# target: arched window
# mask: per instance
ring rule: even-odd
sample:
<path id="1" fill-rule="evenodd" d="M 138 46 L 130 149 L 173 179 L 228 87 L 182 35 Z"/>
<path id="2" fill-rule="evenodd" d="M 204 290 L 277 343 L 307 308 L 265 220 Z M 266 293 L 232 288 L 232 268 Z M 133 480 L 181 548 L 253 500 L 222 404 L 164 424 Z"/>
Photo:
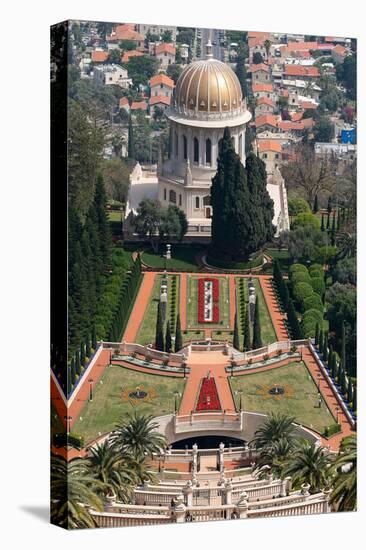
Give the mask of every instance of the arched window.
<path id="1" fill-rule="evenodd" d="M 176 131 L 175 134 L 175 156 L 178 157 L 178 135 Z"/>
<path id="2" fill-rule="evenodd" d="M 184 160 L 187 160 L 187 138 L 184 134 L 183 136 L 183 156 Z"/>
<path id="3" fill-rule="evenodd" d="M 208 139 L 206 139 L 206 164 L 211 164 L 211 155 L 212 149 L 211 145 L 211 141 L 208 137 Z"/>
<path id="4" fill-rule="evenodd" d="M 167 198 L 167 191 L 165 187 L 164 189 L 164 198 L 165 202 Z"/>
<path id="5" fill-rule="evenodd" d="M 210 206 L 211 204 L 211 199 L 210 195 L 206 195 L 203 199 L 203 205 L 206 206 Z"/>
<path id="6" fill-rule="evenodd" d="M 195 136 L 194 139 L 194 162 L 198 163 L 199 161 L 199 142 L 197 138 Z"/>
<path id="7" fill-rule="evenodd" d="M 170 190 L 169 193 L 169 202 L 176 204 L 176 192 L 172 190 Z"/>
<path id="8" fill-rule="evenodd" d="M 200 208 L 200 198 L 201 197 L 197 196 L 195 198 L 195 208 L 198 209 Z"/>

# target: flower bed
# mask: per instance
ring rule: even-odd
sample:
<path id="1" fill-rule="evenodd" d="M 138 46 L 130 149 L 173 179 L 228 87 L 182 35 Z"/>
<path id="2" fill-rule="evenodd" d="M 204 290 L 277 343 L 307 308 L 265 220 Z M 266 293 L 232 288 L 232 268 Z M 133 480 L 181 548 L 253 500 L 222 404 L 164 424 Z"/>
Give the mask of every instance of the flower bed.
<path id="1" fill-rule="evenodd" d="M 217 390 L 215 380 L 214 378 L 203 378 L 201 384 L 200 391 L 196 406 L 195 411 L 221 411 L 221 407 Z"/>
<path id="2" fill-rule="evenodd" d="M 213 323 L 217 324 L 219 321 L 219 280 L 214 278 L 200 278 L 198 281 L 198 323 Z"/>

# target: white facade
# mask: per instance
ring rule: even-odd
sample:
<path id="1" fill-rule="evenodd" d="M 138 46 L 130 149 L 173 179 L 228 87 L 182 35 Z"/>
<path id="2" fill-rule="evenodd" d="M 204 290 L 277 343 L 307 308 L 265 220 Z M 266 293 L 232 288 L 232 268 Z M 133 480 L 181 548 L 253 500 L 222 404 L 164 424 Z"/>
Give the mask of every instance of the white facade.
<path id="1" fill-rule="evenodd" d="M 102 65 L 94 68 L 94 81 L 98 84 L 105 85 L 109 85 L 113 84 L 121 86 L 123 88 L 127 88 L 132 85 L 132 79 L 128 78 L 128 74 L 127 70 L 118 65 L 112 64 Z"/>

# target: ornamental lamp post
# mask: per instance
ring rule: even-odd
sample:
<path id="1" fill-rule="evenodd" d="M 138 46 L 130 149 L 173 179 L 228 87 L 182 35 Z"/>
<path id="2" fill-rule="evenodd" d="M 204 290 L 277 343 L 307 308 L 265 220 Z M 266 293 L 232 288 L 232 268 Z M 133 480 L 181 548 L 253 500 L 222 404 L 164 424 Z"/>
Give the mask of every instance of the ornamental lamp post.
<path id="1" fill-rule="evenodd" d="M 178 407 L 177 401 L 177 399 L 181 394 L 177 391 L 175 391 L 174 394 L 174 411 L 176 415 Z"/>
<path id="2" fill-rule="evenodd" d="M 64 419 L 66 423 L 66 430 L 67 434 L 69 434 L 71 430 L 71 424 L 72 416 L 64 416 Z"/>
<path id="3" fill-rule="evenodd" d="M 89 390 L 89 400 L 90 402 L 93 401 L 93 387 L 92 385 L 94 381 L 93 378 L 89 378 L 88 382 L 89 382 L 90 385 Z"/>
<path id="4" fill-rule="evenodd" d="M 320 393 L 320 380 L 322 375 L 320 374 L 322 373 L 318 373 L 317 376 L 317 383 L 318 393 Z"/>
<path id="5" fill-rule="evenodd" d="M 239 389 L 235 392 L 238 396 L 239 394 L 239 410 L 241 413 L 242 409 L 242 398 L 243 390 L 241 389 Z"/>

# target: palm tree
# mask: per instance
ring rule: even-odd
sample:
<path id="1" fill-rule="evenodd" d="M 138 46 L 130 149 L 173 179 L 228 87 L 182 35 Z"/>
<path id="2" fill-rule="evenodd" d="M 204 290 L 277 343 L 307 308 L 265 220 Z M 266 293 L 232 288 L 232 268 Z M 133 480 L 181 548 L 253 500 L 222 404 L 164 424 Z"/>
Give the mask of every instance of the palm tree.
<path id="1" fill-rule="evenodd" d="M 338 455 L 331 468 L 331 472 L 335 474 L 330 502 L 336 507 L 337 511 L 355 511 L 357 504 L 357 439 L 355 433 L 342 439 Z"/>
<path id="2" fill-rule="evenodd" d="M 93 516 L 90 511 L 91 508 L 96 511 L 103 511 L 103 503 L 96 491 L 105 489 L 104 483 L 94 478 L 88 471 L 86 463 L 83 459 L 75 459 L 68 463 L 64 458 L 56 456 L 51 456 L 51 519 L 52 523 L 69 529 L 80 528 L 93 528 L 98 526 Z"/>
<path id="3" fill-rule="evenodd" d="M 294 439 L 281 438 L 269 446 L 263 447 L 260 451 L 256 469 L 260 472 L 263 466 L 269 465 L 275 478 L 283 478 L 284 470 L 290 455 L 294 448 Z"/>
<path id="4" fill-rule="evenodd" d="M 257 431 L 255 431 L 255 436 L 251 442 L 252 445 L 257 449 L 266 449 L 267 452 L 271 452 L 273 445 L 283 439 L 287 440 L 289 444 L 292 444 L 294 440 L 294 427 L 293 423 L 295 419 L 294 417 L 290 417 L 281 413 L 270 413 L 267 418 Z"/>
<path id="5" fill-rule="evenodd" d="M 299 487 L 302 483 L 310 483 L 310 493 L 316 493 L 329 486 L 330 473 L 329 468 L 330 463 L 329 458 L 323 447 L 319 447 L 309 441 L 303 440 L 297 443 L 297 448 L 289 457 L 287 465 L 284 469 L 284 475 L 289 475 L 292 479 L 292 484 Z"/>
<path id="6" fill-rule="evenodd" d="M 105 486 L 102 493 L 107 496 L 115 495 L 123 502 L 128 502 L 136 480 L 133 469 L 130 468 L 130 464 L 105 440 L 103 443 L 90 449 L 91 455 L 88 460 L 87 464 L 91 475 L 102 482 Z"/>
<path id="7" fill-rule="evenodd" d="M 121 422 L 116 425 L 116 429 L 112 433 L 110 437 L 111 444 L 124 454 L 127 453 L 137 459 L 142 459 L 147 456 L 152 456 L 153 453 L 160 453 L 166 446 L 166 437 L 156 431 L 159 425 L 154 421 L 154 415 L 144 415 L 135 411 L 132 415 L 126 418 Z"/>

